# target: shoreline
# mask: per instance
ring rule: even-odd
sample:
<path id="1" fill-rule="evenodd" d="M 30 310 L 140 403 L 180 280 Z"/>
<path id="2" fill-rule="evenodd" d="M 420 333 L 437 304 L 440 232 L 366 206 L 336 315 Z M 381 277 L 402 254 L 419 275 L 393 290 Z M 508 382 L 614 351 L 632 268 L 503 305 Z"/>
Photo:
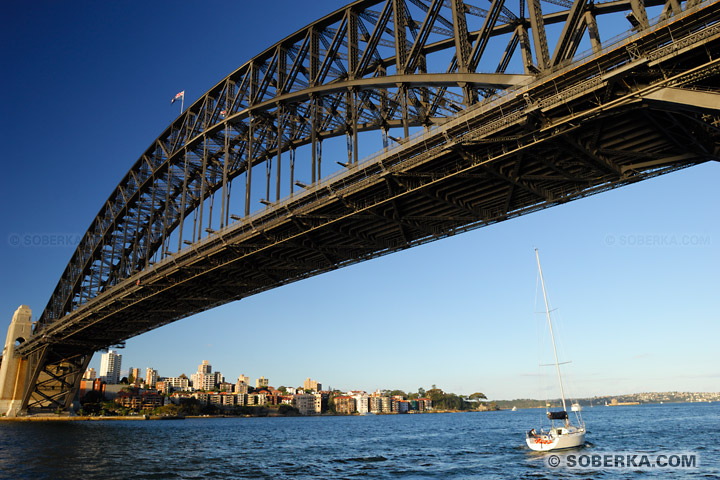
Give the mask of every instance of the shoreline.
<path id="1" fill-rule="evenodd" d="M 42 414 L 33 416 L 13 417 L 0 417 L 0 422 L 32 422 L 55 421 L 142 421 L 198 419 L 239 418 L 266 418 L 305 417 L 309 418 L 316 417 L 340 417 L 363 416 L 386 415 L 406 415 L 408 414 L 390 413 L 368 414 L 325 414 L 316 415 L 279 415 L 275 414 L 255 415 L 229 415 L 225 414 L 213 415 L 162 416 L 150 415 L 110 416 L 76 416 L 49 414 Z M 412 413 L 412 415 L 423 414 L 464 413 L 482 413 L 482 411 L 470 410 L 441 410 L 439 411 L 429 411 Z"/>
<path id="2" fill-rule="evenodd" d="M 230 415 L 226 414 L 212 415 L 179 415 L 175 416 L 151 415 L 105 416 L 76 416 L 49 414 L 41 414 L 33 416 L 13 417 L 0 416 L 0 422 L 17 422 L 70 421 L 159 421 L 194 419 L 241 418 L 268 418 L 305 417 L 309 418 L 316 417 L 336 417 L 398 415 L 414 415 L 456 413 L 483 413 L 497 411 L 511 411 L 510 408 L 501 407 L 497 410 L 439 410 L 399 414 L 401 413 L 353 414 L 332 414 L 326 413 L 318 415 L 280 415 L 276 414 L 252 415 Z M 606 406 L 634 406 L 661 405 L 661 403 L 652 403 L 630 403 Z M 665 402 L 665 404 L 694 404 L 706 402 Z M 524 407 L 519 409 L 536 409 L 545 407 Z"/>

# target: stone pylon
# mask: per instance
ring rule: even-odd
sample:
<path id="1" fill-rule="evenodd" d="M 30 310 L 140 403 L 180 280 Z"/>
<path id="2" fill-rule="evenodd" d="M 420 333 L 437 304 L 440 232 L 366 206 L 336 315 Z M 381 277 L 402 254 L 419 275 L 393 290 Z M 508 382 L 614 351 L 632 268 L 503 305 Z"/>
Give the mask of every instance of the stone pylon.
<path id="1" fill-rule="evenodd" d="M 28 340 L 32 334 L 31 308 L 22 304 L 15 312 L 8 331 L 2 354 L 2 362 L 0 366 L 0 415 L 16 417 L 21 409 L 23 397 L 28 379 L 28 361 L 16 354 L 16 346 Z"/>

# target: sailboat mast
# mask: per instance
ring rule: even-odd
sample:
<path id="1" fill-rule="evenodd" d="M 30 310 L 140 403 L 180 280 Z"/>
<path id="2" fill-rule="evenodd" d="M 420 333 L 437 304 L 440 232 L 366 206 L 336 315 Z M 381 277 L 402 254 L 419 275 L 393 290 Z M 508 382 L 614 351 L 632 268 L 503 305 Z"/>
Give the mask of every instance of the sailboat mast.
<path id="1" fill-rule="evenodd" d="M 540 263 L 537 247 L 535 250 L 541 282 L 546 310 L 546 314 L 550 332 L 553 349 L 557 372 L 558 379 L 560 387 L 563 410 L 567 412 L 563 385 L 556 348 L 548 301 L 546 293 L 542 271 Z"/>

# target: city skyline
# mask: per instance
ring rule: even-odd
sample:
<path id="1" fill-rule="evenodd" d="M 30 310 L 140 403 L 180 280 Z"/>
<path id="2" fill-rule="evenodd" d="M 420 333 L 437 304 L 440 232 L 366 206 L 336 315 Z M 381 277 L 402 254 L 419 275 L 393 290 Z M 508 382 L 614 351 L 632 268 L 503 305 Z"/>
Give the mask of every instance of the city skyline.
<path id="1" fill-rule="evenodd" d="M 543 317 L 538 315 L 534 246 L 539 248 L 552 305 L 558 308 L 562 360 L 574 362 L 564 369 L 571 395 L 619 394 L 637 391 L 711 391 L 720 379 L 719 320 L 720 200 L 716 187 L 720 166 L 712 162 L 291 284 L 190 317 L 128 340 L 126 348 L 119 351 L 127 365 L 153 368 L 163 375 L 195 372 L 199 360 L 208 359 L 228 378 L 265 376 L 275 387 L 310 377 L 336 388 L 399 389 L 416 391 L 434 384 L 446 391 L 467 394 L 480 391 L 495 399 L 538 398 L 555 384 L 541 382 L 539 338 L 543 338 Z M 189 42 L 182 24 L 214 24 L 210 11 L 200 4 L 176 9 L 171 2 L 134 6 L 109 4 L 76 11 L 52 1 L 10 6 L 2 21 L 2 56 L 10 73 L 3 79 L 4 111 L 0 117 L 7 185 L 0 194 L 4 205 L 0 227 L 1 326 L 6 328 L 17 306 L 26 303 L 38 318 L 78 241 L 104 201 L 135 160 L 180 111 L 180 104 L 169 105 L 176 92 L 186 91 L 185 107 L 234 69 L 281 38 L 332 11 L 338 4 L 326 0 L 308 5 L 287 1 L 272 30 L 254 24 L 196 32 L 197 41 Z M 223 3 L 229 16 L 254 18 L 261 6 Z M 366 155 L 380 148 L 377 142 L 363 146 Z M 89 365 L 100 371 L 100 351 Z M 37 128 L 40 117 L 48 127 Z"/>

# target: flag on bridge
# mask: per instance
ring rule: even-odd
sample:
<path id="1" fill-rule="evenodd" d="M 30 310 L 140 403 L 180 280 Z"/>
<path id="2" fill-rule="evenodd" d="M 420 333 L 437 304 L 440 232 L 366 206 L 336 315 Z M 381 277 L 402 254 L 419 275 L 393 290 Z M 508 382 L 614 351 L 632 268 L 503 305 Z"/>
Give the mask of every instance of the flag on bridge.
<path id="1" fill-rule="evenodd" d="M 171 104 L 173 104 L 176 100 L 181 99 L 185 100 L 184 99 L 184 91 L 182 91 L 175 95 L 175 97 L 171 100 Z"/>

